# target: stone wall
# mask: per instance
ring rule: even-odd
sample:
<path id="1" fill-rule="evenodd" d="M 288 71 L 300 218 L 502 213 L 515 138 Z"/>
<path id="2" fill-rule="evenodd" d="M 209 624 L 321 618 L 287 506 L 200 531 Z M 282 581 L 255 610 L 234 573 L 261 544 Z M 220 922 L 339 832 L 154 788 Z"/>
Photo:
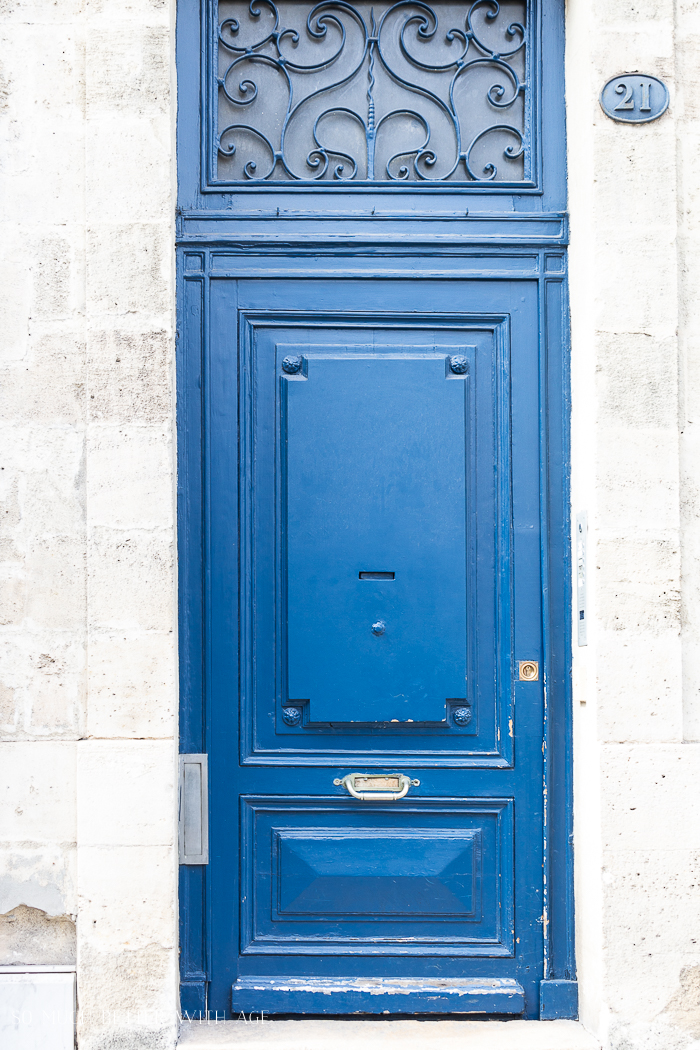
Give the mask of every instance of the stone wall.
<path id="1" fill-rule="evenodd" d="M 0 129 L 7 146 L 2 162 L 0 525 L 0 776 L 4 809 L 0 826 L 0 963 L 77 963 L 81 1047 L 172 1047 L 176 1020 L 176 646 L 174 537 L 173 288 L 174 0 L 0 0 Z M 686 0 L 569 0 L 567 70 L 572 231 L 573 512 L 589 511 L 589 646 L 574 650 L 577 941 L 582 1019 L 613 1050 L 686 1050 L 700 1041 L 700 410 L 700 106 L 700 4 Z M 671 110 L 658 122 L 641 128 L 615 125 L 602 114 L 596 98 L 607 77 L 626 69 L 657 73 L 672 87 Z"/>
<path id="2" fill-rule="evenodd" d="M 175 732 L 176 686 L 173 405 L 173 5 L 163 0 L 4 0 L 0 4 L 0 125 L 8 148 L 2 163 L 1 429 L 1 575 L 0 774 L 4 808 L 0 862 L 0 962 L 69 963 L 77 951 L 71 925 L 76 921 L 81 1046 L 170 1046 L 174 1040 L 176 992 Z"/>
<path id="3" fill-rule="evenodd" d="M 568 6 L 567 91 L 570 171 L 573 406 L 573 511 L 589 510 L 589 646 L 574 650 L 577 940 L 582 1020 L 614 1048 L 681 1048 L 700 1038 L 698 987 L 700 979 L 700 630 L 698 509 L 700 466 L 695 425 L 700 384 L 698 219 L 692 214 L 699 187 L 697 85 L 700 66 L 700 5 L 682 0 L 571 0 Z M 648 72 L 664 78 L 671 90 L 671 109 L 659 122 L 637 127 L 617 124 L 603 115 L 596 98 L 607 78 L 622 71 Z"/>

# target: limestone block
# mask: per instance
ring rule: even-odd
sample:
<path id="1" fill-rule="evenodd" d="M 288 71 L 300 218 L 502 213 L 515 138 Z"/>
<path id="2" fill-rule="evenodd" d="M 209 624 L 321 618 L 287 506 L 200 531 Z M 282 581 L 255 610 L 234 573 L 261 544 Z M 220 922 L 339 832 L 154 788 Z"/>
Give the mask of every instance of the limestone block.
<path id="1" fill-rule="evenodd" d="M 693 617 L 690 625 L 684 634 L 683 643 L 683 735 L 686 742 L 700 742 L 700 640 L 698 636 L 698 626 L 699 618 L 696 610 L 693 610 Z"/>
<path id="2" fill-rule="evenodd" d="M 654 745 L 638 744 L 634 745 L 605 745 L 601 753 L 603 814 L 602 819 L 603 842 L 605 850 L 697 850 L 700 824 L 700 766 L 698 744 L 662 744 Z"/>
<path id="3" fill-rule="evenodd" d="M 101 952 L 79 941 L 78 956 L 78 1044 L 82 1050 L 104 1050 L 109 1047 L 139 1050 L 174 1050 L 177 1037 L 177 958 L 175 949 L 166 949 L 154 943 L 140 949 L 117 952 Z"/>
<path id="4" fill-rule="evenodd" d="M 87 230 L 87 271 L 88 307 L 93 324 L 99 323 L 94 319 L 109 315 L 120 316 L 120 327 L 135 330 L 149 330 L 162 327 L 164 319 L 170 320 L 172 306 L 170 294 L 172 244 L 169 224 L 127 224 L 93 225 Z"/>
<path id="5" fill-rule="evenodd" d="M 700 850 L 674 850 L 611 851 L 603 856 L 603 876 L 605 907 L 605 937 L 608 948 L 612 951 L 635 956 L 697 954 L 700 962 Z"/>
<path id="6" fill-rule="evenodd" d="M 665 636 L 680 629 L 680 568 L 678 536 L 674 532 L 654 534 L 636 534 L 631 526 L 621 534 L 601 534 L 597 539 L 595 555 L 596 567 L 596 611 L 600 625 L 606 629 L 618 631 L 645 631 Z"/>
<path id="7" fill-rule="evenodd" d="M 696 212 L 700 191 L 700 178 L 698 152 L 700 137 L 697 132 L 698 122 L 700 118 L 700 105 L 696 97 L 696 91 L 700 91 L 700 84 L 691 94 L 693 101 L 693 114 L 692 123 L 684 121 L 682 127 L 682 134 L 678 145 L 679 187 L 683 205 L 682 218 L 682 226 L 679 232 L 679 236 L 690 234 L 697 237 L 700 229 L 700 219 Z"/>
<path id="8" fill-rule="evenodd" d="M 23 231 L 9 223 L 4 223 L 3 238 L 3 250 L 0 254 L 0 286 L 4 289 L 4 293 L 0 298 L 0 330 L 4 334 L 0 344 L 0 362 L 4 365 L 14 362 L 22 362 L 26 354 L 28 338 L 28 320 L 32 291 L 31 275 L 29 271 L 30 261 L 30 254 Z"/>
<path id="9" fill-rule="evenodd" d="M 76 877 L 76 850 L 74 845 L 63 843 L 24 844 L 15 842 L 11 847 L 0 850 L 0 913 L 7 915 L 20 907 L 26 907 L 49 917 L 63 917 L 77 914 Z M 15 916 L 16 924 L 15 928 L 36 925 L 32 920 L 27 925 L 22 918 Z M 7 957 L 4 962 L 21 961 L 27 963 L 35 961 L 28 958 L 10 961 Z M 14 936 L 8 928 L 4 933 L 12 940 Z M 55 963 L 73 960 L 54 958 Z"/>
<path id="10" fill-rule="evenodd" d="M 91 740 L 78 743 L 78 831 L 80 846 L 172 846 L 175 838 L 175 768 L 176 756 L 173 741 L 103 741 Z"/>
<path id="11" fill-rule="evenodd" d="M 119 111 L 135 116 L 152 115 L 165 115 L 166 123 L 170 96 L 170 34 L 168 26 L 134 24 L 127 17 L 122 23 L 106 18 L 102 23 L 90 19 L 86 34 L 87 117 L 92 120 L 102 117 L 111 119 L 113 113 Z"/>
<path id="12" fill-rule="evenodd" d="M 675 529 L 678 525 L 678 476 L 675 467 L 678 461 L 678 434 L 676 429 L 636 430 L 620 427 L 599 427 L 597 444 L 598 460 L 598 517 L 601 527 L 622 532 L 631 521 L 635 522 L 636 527 L 654 530 Z"/>
<path id="13" fill-rule="evenodd" d="M 669 1023 L 696 1040 L 700 1040 L 700 966 L 697 962 L 693 961 L 683 966 L 680 972 L 677 989 L 659 1017 L 659 1021 Z"/>
<path id="14" fill-rule="evenodd" d="M 107 22 L 116 21 L 126 21 L 137 24 L 143 23 L 149 25 L 161 24 L 166 26 L 170 24 L 171 5 L 168 0 L 86 0 L 86 11 L 89 18 L 96 21 L 103 20 Z"/>
<path id="15" fill-rule="evenodd" d="M 85 4 L 83 0 L 4 0 L 0 6 L 0 23 L 11 23 L 15 22 L 38 23 L 44 22 L 59 23 L 73 23 L 83 13 Z"/>
<path id="16" fill-rule="evenodd" d="M 597 422 L 603 427 L 637 429 L 666 428 L 672 429 L 676 438 L 678 414 L 677 403 L 677 344 L 675 338 L 658 340 L 649 333 L 629 333 L 620 331 L 615 333 L 603 332 L 596 333 L 596 389 L 598 397 Z"/>
<path id="17" fill-rule="evenodd" d="M 622 237 L 620 231 L 607 231 L 603 225 L 598 225 L 599 235 L 596 246 L 596 278 L 595 287 L 600 293 L 595 298 L 593 308 L 597 328 L 611 333 L 632 332 L 644 332 L 659 340 L 675 338 L 677 326 L 677 281 L 674 227 L 642 231 L 630 230 Z M 622 280 L 631 293 L 620 297 L 603 293 L 608 289 L 619 287 Z"/>
<path id="18" fill-rule="evenodd" d="M 697 96 L 697 90 L 700 85 L 700 68 L 696 59 L 700 51 L 700 26 L 696 26 L 694 32 L 687 26 L 684 32 L 678 26 L 676 37 L 677 86 L 676 99 L 676 112 L 677 118 L 691 134 L 700 114 L 700 107 Z M 683 145 L 682 140 L 679 145 Z"/>
<path id="19" fill-rule="evenodd" d="M 17 427 L 9 425 L 0 431 L 5 463 L 0 471 L 0 497 L 8 513 L 0 515 L 3 563 L 0 572 L 6 583 L 8 598 L 0 615 L 0 622 L 17 626 L 27 619 L 33 628 L 84 629 L 84 537 L 83 436 L 68 428 Z"/>
<path id="20" fill-rule="evenodd" d="M 87 126 L 86 216 L 88 223 L 112 222 L 126 225 L 135 222 L 170 222 L 172 214 L 171 187 L 171 127 L 163 117 L 135 119 L 120 112 L 105 118 L 92 119 Z M 115 140 L 120 142 L 119 151 L 112 148 Z"/>
<path id="21" fill-rule="evenodd" d="M 62 629 L 83 629 L 85 610 L 85 563 L 84 540 L 81 536 L 56 535 L 35 538 L 28 545 L 26 561 L 27 577 L 23 591 L 23 616 L 35 627 Z"/>
<path id="22" fill-rule="evenodd" d="M 676 7 L 678 22 L 678 32 L 681 37 L 690 34 L 700 34 L 700 9 L 697 4 L 696 0 L 680 0 Z"/>
<path id="23" fill-rule="evenodd" d="M 77 231 L 73 230 L 73 237 L 58 232 L 36 239 L 34 245 L 34 259 L 31 266 L 33 290 L 31 308 L 32 317 L 42 320 L 58 320 L 71 317 L 76 306 L 80 291 L 73 286 L 80 271 L 73 263 L 73 256 L 78 247 L 76 243 Z"/>
<path id="24" fill-rule="evenodd" d="M 661 633 L 599 630 L 596 638 L 598 707 L 597 714 L 599 739 L 610 742 L 681 742 L 683 738 L 683 705 L 681 683 L 681 639 L 675 631 Z"/>
<path id="25" fill-rule="evenodd" d="M 176 728 L 177 690 L 176 680 L 177 666 L 176 638 L 174 633 L 104 634 L 93 632 L 90 638 L 88 675 L 89 703 L 87 714 L 87 734 L 94 737 L 126 737 L 165 738 L 173 736 Z"/>
<path id="26" fill-rule="evenodd" d="M 697 283 L 700 272 L 700 261 L 697 257 L 697 250 L 700 243 L 700 234 L 687 232 L 679 237 L 678 246 L 682 264 L 680 272 L 680 286 L 683 292 L 681 315 L 683 323 L 680 335 L 680 341 L 686 361 L 685 368 L 691 367 L 697 371 L 698 341 L 700 334 L 700 320 L 697 315 L 696 308 L 700 296 Z M 681 382 L 686 385 L 685 397 L 695 396 L 690 404 L 698 405 L 698 395 L 694 386 L 689 386 L 691 374 L 681 372 Z"/>
<path id="27" fill-rule="evenodd" d="M 126 530 L 93 526 L 90 531 L 88 546 L 88 563 L 89 615 L 91 627 L 103 631 L 125 630 L 170 631 L 174 622 L 174 550 L 172 529 L 133 528 Z"/>
<path id="28" fill-rule="evenodd" d="M 3 509 L 10 510 L 8 530 L 15 538 L 17 544 L 26 539 L 58 535 L 81 536 L 84 528 L 84 493 L 82 489 L 84 466 L 84 444 L 82 434 L 71 428 L 63 427 L 16 426 L 2 427 L 3 463 L 4 469 L 0 470 L 0 492 L 11 504 Z"/>
<path id="29" fill-rule="evenodd" d="M 83 101 L 80 28 L 68 18 L 59 24 L 42 18 L 33 22 L 28 19 L 14 21 L 6 19 L 7 4 L 3 4 L 0 19 L 4 39 L 9 46 L 3 50 L 3 66 L 9 83 L 4 102 L 10 110 L 18 106 L 25 114 L 33 112 L 39 118 L 45 113 L 54 118 L 69 117 L 79 125 L 83 116 Z M 25 134 L 32 135 L 29 127 Z"/>
<path id="30" fill-rule="evenodd" d="M 9 843 L 34 843 L 69 844 L 75 842 L 75 778 L 76 744 L 65 741 L 0 742 L 0 796 L 2 800 L 0 838 Z"/>
<path id="31" fill-rule="evenodd" d="M 83 203 L 83 179 L 84 141 L 83 116 L 84 92 L 82 31 L 78 25 L 46 23 L 43 19 L 38 23 L 5 23 L 0 32 L 4 105 L 0 109 L 0 131 L 5 145 L 0 183 L 7 216 L 32 223 L 53 224 L 80 222 Z"/>
<path id="32" fill-rule="evenodd" d="M 85 412 L 85 343 L 82 328 L 75 328 L 70 322 L 60 328 L 51 322 L 44 331 L 42 324 L 34 327 L 27 341 L 27 351 L 24 360 L 3 371 L 3 380 L 0 386 L 0 417 L 4 422 L 21 421 L 53 425 L 60 424 L 81 426 Z"/>
<path id="33" fill-rule="evenodd" d="M 57 223 L 78 224 L 82 218 L 84 199 L 82 170 L 84 166 L 84 134 L 81 123 L 70 117 L 60 116 L 54 118 L 39 113 L 27 122 L 24 107 L 18 105 L 16 114 L 0 117 L 0 131 L 7 146 L 4 168 L 0 175 L 0 187 L 7 214 L 15 217 L 22 216 L 25 223 L 41 224 L 44 231 Z M 51 141 L 52 148 L 47 151 L 45 143 Z"/>
<path id="34" fill-rule="evenodd" d="M 700 482 L 697 469 L 700 453 L 700 436 L 697 424 L 690 420 L 685 420 L 681 442 L 681 507 L 682 529 L 682 616 L 683 632 L 684 730 L 685 740 L 700 740 L 700 575 L 697 570 L 700 563 Z"/>
<path id="35" fill-rule="evenodd" d="M 174 466 L 171 434 L 168 428 L 104 424 L 92 424 L 87 439 L 87 501 L 89 525 L 126 529 L 135 528 L 172 527 L 174 498 L 173 487 Z"/>
<path id="36" fill-rule="evenodd" d="M 611 1050 L 620 1050 L 624 1047 L 659 1049 L 688 1047 L 686 1039 L 678 1038 L 681 1033 L 673 1032 L 670 1025 L 656 1020 L 670 1001 L 678 987 L 679 975 L 684 967 L 696 964 L 700 957 L 695 954 L 689 955 L 682 953 L 624 952 L 611 948 L 605 959 L 606 983 L 605 993 L 606 1005 L 611 1012 L 611 1033 L 609 1043 Z M 627 1043 L 622 1032 L 615 1030 L 623 1027 L 628 1029 Z"/>
<path id="37" fill-rule="evenodd" d="M 23 622 L 27 614 L 26 601 L 26 594 L 23 580 L 17 572 L 4 567 L 0 579 L 0 626 L 17 626 Z"/>
<path id="38" fill-rule="evenodd" d="M 41 652 L 35 657 L 34 664 L 36 670 L 28 691 L 28 709 L 25 713 L 29 721 L 27 734 L 36 737 L 65 737 L 74 739 L 81 735 L 85 720 L 85 646 L 83 642 L 72 641 L 66 644 L 49 646 L 54 652 Z"/>
<path id="39" fill-rule="evenodd" d="M 90 390 L 88 409 L 91 420 L 140 423 L 160 423 L 172 420 L 172 341 L 169 331 L 163 329 L 137 333 L 116 330 L 92 330 L 88 334 L 88 359 Z"/>
<path id="40" fill-rule="evenodd" d="M 613 11 L 598 6 L 596 13 L 597 29 L 590 52 L 591 62 L 606 79 L 622 71 L 640 69 L 657 76 L 666 77 L 672 76 L 673 38 L 674 23 L 672 6 L 666 3 L 656 19 L 644 18 L 635 23 L 630 23 L 624 18 L 618 22 Z"/>
<path id="41" fill-rule="evenodd" d="M 620 125 L 604 117 L 605 122 L 596 131 L 594 153 L 596 174 L 595 215 L 601 229 L 627 230 L 656 228 L 664 232 L 675 225 L 675 128 L 673 122 L 663 117 L 649 125 Z M 659 185 L 664 185 L 665 192 L 659 192 Z M 619 65 L 613 68 L 616 74 L 619 70 Z M 600 90 L 606 78 L 600 82 Z"/>
<path id="42" fill-rule="evenodd" d="M 143 950 L 153 943 L 165 948 L 175 948 L 177 944 L 176 889 L 175 884 L 177 864 L 173 848 L 157 846 L 89 847 L 80 845 L 78 852 L 78 894 L 81 924 L 81 947 L 88 946 L 98 952 L 114 952 Z"/>
<path id="43" fill-rule="evenodd" d="M 36 632 L 26 630 L 0 633 L 0 739 L 60 737 L 77 738 L 84 722 L 85 674 L 85 648 L 83 639 L 68 637 L 64 631 Z"/>
<path id="44" fill-rule="evenodd" d="M 606 25 L 617 25 L 623 28 L 627 26 L 635 32 L 640 25 L 644 27 L 651 22 L 656 22 L 669 17 L 670 9 L 668 0 L 647 0 L 643 5 L 636 0 L 611 0 L 603 4 L 594 4 L 597 15 L 604 19 Z"/>

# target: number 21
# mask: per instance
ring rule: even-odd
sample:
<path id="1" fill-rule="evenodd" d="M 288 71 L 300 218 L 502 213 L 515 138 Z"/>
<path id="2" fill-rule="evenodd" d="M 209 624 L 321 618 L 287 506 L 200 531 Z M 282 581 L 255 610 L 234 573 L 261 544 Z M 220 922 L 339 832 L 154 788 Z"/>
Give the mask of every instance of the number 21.
<path id="1" fill-rule="evenodd" d="M 619 111 L 634 110 L 635 106 L 633 87 L 629 86 L 625 83 L 620 83 L 615 87 L 615 92 L 620 95 L 625 95 L 615 108 L 615 112 Z M 640 112 L 651 112 L 650 99 L 650 90 L 651 84 L 647 81 L 640 81 L 641 97 L 641 104 L 639 108 Z"/>

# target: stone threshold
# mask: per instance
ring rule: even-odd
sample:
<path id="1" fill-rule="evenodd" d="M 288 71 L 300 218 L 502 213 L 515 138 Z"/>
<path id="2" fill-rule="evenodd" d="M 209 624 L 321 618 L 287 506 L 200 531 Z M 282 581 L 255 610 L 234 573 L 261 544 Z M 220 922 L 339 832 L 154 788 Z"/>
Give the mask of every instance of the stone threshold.
<path id="1" fill-rule="evenodd" d="M 191 1050 L 329 1050 L 337 1046 L 356 1047 L 360 1050 L 600 1050 L 600 1043 L 576 1021 L 461 1021 L 371 1020 L 365 1021 L 320 1019 L 316 1020 L 276 1020 L 260 1022 L 228 1021 L 182 1022 L 178 1046 Z"/>

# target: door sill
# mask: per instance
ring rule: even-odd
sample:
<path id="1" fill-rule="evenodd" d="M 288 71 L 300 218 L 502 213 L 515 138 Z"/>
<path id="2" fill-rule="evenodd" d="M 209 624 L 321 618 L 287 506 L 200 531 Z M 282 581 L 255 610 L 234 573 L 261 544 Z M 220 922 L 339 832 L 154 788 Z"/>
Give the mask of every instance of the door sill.
<path id="1" fill-rule="evenodd" d="M 339 1046 L 349 1047 L 361 1045 L 363 1050 L 462 1050 L 466 1045 L 471 1050 L 600 1050 L 600 1043 L 576 1021 L 566 1020 L 544 1021 L 513 1020 L 504 1022 L 459 1020 L 426 1021 L 404 1020 L 304 1020 L 256 1021 L 253 1014 L 253 1020 L 183 1022 L 178 1046 L 191 1050 L 318 1050 Z"/>
<path id="2" fill-rule="evenodd" d="M 262 1007 L 266 1012 L 276 1014 L 338 1015 L 357 1014 L 494 1014 L 517 1015 L 525 1010 L 524 989 L 515 980 L 498 978 L 458 978 L 454 979 L 414 978 L 290 978 L 246 976 L 238 979 L 232 988 L 231 1007 L 234 1016 L 241 1012 L 259 1011 Z"/>

